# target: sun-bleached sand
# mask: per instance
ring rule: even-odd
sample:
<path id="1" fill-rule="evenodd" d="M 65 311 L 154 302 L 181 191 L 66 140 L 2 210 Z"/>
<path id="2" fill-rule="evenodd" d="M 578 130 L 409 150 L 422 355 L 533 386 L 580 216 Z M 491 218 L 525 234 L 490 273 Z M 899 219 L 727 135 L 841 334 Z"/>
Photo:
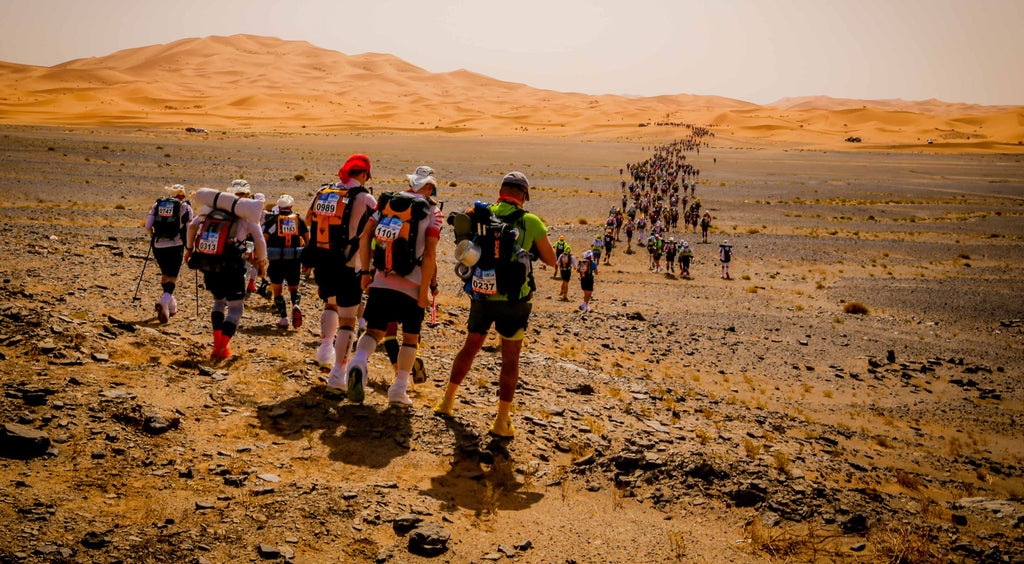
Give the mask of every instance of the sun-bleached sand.
<path id="1" fill-rule="evenodd" d="M 823 97 L 784 98 L 767 107 L 719 96 L 675 95 L 642 98 L 558 92 L 502 81 L 466 70 L 434 74 L 391 55 L 370 53 L 350 56 L 303 42 L 245 35 L 183 39 L 172 43 L 119 51 L 108 56 L 74 60 L 47 68 L 0 62 L 0 123 L 21 125 L 183 127 L 262 131 L 355 131 L 438 132 L 480 135 L 552 135 L 649 140 L 670 139 L 679 136 L 679 127 L 657 123 L 713 125 L 719 144 L 847 149 L 871 148 L 971 152 L 1024 152 L 1024 106 L 981 106 L 937 101 L 852 100 Z M 861 137 L 861 144 L 844 143 L 847 136 Z"/>

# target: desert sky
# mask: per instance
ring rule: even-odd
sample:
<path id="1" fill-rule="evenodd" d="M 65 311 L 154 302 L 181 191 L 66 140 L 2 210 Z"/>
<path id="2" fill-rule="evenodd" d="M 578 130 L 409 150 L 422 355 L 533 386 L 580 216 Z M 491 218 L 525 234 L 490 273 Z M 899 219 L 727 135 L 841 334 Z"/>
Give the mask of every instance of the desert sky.
<path id="1" fill-rule="evenodd" d="M 722 96 L 765 105 L 784 97 L 824 95 L 841 98 L 929 100 L 988 105 L 1024 104 L 1024 74 L 1019 72 L 1024 53 L 1018 34 L 1024 22 L 1024 2 L 1013 0 L 919 0 L 846 2 L 833 0 L 733 0 L 712 3 L 686 0 L 621 2 L 616 0 L 523 0 L 519 2 L 383 0 L 374 2 L 243 0 L 182 0 L 172 4 L 129 0 L 44 0 L 37 2 L 4 2 L 0 12 L 0 61 L 43 66 L 191 37 L 246 34 L 301 40 L 350 55 L 370 52 L 391 54 L 436 74 L 463 68 L 506 81 L 566 92 L 652 96 L 684 93 Z"/>

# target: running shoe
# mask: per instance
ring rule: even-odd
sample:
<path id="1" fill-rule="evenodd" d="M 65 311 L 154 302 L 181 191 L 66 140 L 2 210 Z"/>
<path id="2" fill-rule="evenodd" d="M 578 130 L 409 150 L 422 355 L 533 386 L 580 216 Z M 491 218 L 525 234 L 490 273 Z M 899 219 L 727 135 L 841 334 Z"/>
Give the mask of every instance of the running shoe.
<path id="1" fill-rule="evenodd" d="M 345 396 L 348 390 L 348 380 L 347 375 L 343 369 L 339 370 L 334 370 L 332 369 L 329 375 L 326 385 L 327 392 L 332 395 Z"/>
<path id="2" fill-rule="evenodd" d="M 366 364 L 358 365 L 354 362 L 350 362 L 350 366 L 347 373 L 348 379 L 347 397 L 350 402 L 355 403 L 362 403 L 364 399 L 365 394 L 364 390 L 366 382 Z"/>
<path id="3" fill-rule="evenodd" d="M 505 417 L 496 417 L 489 430 L 489 433 L 493 436 L 510 439 L 514 437 L 515 431 L 510 415 Z"/>
<path id="4" fill-rule="evenodd" d="M 288 328 L 289 324 L 289 321 L 287 317 L 280 317 L 276 323 L 276 324 L 278 328 Z"/>
<path id="5" fill-rule="evenodd" d="M 388 390 L 388 399 L 390 405 L 397 406 L 411 406 L 413 402 L 409 397 L 407 393 L 407 386 L 400 385 L 397 381 L 391 385 Z"/>
<path id="6" fill-rule="evenodd" d="M 319 367 L 322 372 L 328 372 L 334 363 L 335 359 L 335 352 L 333 342 L 334 341 L 329 339 L 322 342 L 317 351 L 316 356 L 316 361 Z"/>
<path id="7" fill-rule="evenodd" d="M 439 416 L 450 417 L 453 415 L 454 405 L 454 397 L 450 402 L 446 398 L 442 398 L 442 399 L 433 409 L 434 413 Z"/>
<path id="8" fill-rule="evenodd" d="M 292 311 L 292 324 L 294 328 L 298 328 L 302 326 L 303 319 L 301 311 L 299 307 L 295 306 Z"/>
<path id="9" fill-rule="evenodd" d="M 157 319 L 159 323 L 163 324 L 168 322 L 169 318 L 167 307 L 162 298 L 161 300 L 155 303 L 155 308 Z"/>
<path id="10" fill-rule="evenodd" d="M 424 363 L 421 357 L 417 356 L 414 360 L 412 368 L 412 381 L 417 384 L 425 382 L 427 379 L 427 375 Z"/>
<path id="11" fill-rule="evenodd" d="M 173 316 L 177 314 L 178 310 L 176 299 L 172 294 L 168 300 L 169 302 L 168 306 L 169 312 L 169 316 L 173 317 Z"/>

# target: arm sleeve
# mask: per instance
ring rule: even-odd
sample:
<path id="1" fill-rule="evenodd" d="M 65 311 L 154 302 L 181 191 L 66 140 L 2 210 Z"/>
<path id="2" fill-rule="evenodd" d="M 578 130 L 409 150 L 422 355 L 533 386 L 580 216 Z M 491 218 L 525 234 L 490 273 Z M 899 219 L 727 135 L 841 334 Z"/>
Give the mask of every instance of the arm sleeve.
<path id="1" fill-rule="evenodd" d="M 153 227 L 156 204 L 151 208 L 148 214 L 147 220 L 144 227 L 147 230 Z"/>

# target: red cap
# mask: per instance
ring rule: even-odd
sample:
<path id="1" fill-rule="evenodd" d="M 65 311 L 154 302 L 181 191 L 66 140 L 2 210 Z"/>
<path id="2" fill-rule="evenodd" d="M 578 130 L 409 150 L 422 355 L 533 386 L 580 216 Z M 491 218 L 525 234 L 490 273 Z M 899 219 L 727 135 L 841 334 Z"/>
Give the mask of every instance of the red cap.
<path id="1" fill-rule="evenodd" d="M 342 182 L 348 182 L 352 172 L 365 171 L 368 173 L 367 178 L 373 178 L 370 175 L 371 167 L 369 159 L 363 154 L 352 154 L 339 171 L 339 177 Z"/>

